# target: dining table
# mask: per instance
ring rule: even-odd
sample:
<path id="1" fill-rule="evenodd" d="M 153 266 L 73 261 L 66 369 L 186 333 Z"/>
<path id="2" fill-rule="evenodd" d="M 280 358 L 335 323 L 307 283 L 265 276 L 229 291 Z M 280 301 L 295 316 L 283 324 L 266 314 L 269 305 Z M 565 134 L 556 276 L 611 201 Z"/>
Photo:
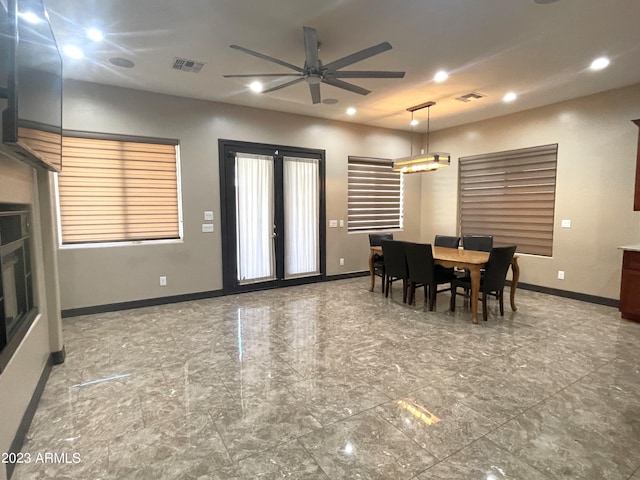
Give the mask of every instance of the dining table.
<path id="1" fill-rule="evenodd" d="M 488 252 L 436 246 L 432 246 L 433 256 L 435 264 L 448 268 L 456 268 L 468 270 L 470 272 L 471 284 L 471 295 L 470 299 L 472 316 L 472 322 L 477 325 L 478 303 L 478 298 L 480 287 L 481 270 L 486 267 L 490 253 Z M 515 294 L 519 278 L 519 267 L 517 261 L 518 256 L 514 255 L 511 263 L 512 277 L 510 292 L 510 303 L 513 311 L 518 311 L 515 302 Z M 370 291 L 374 291 L 375 285 L 374 260 L 375 255 L 382 255 L 382 246 L 370 246 L 369 266 L 371 281 Z"/>

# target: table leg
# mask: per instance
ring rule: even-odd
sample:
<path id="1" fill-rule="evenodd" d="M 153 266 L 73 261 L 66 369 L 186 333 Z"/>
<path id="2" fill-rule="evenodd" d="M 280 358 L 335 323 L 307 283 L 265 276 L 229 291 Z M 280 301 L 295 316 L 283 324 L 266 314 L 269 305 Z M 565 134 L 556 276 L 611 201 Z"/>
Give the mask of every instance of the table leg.
<path id="1" fill-rule="evenodd" d="M 480 267 L 470 269 L 471 283 L 471 296 L 472 322 L 476 325 L 478 322 L 477 316 L 478 312 L 478 301 L 480 282 Z"/>
<path id="2" fill-rule="evenodd" d="M 369 292 L 370 291 L 374 291 L 375 283 L 374 261 L 374 256 L 375 254 L 373 250 L 370 250 L 369 263 L 369 267 L 371 283 Z"/>
<path id="3" fill-rule="evenodd" d="M 513 257 L 511 265 L 512 273 L 512 281 L 510 289 L 510 299 L 511 307 L 513 311 L 517 311 L 517 308 L 515 304 L 515 295 L 519 279 L 519 275 L 520 271 L 517 260 L 517 257 Z"/>

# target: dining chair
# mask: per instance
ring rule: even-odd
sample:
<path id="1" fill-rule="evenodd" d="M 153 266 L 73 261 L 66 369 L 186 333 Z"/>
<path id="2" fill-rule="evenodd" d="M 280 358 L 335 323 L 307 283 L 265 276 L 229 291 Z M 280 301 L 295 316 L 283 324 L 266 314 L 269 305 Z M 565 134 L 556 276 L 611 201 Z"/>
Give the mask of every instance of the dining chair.
<path id="1" fill-rule="evenodd" d="M 374 271 L 374 275 L 381 276 L 382 288 L 382 293 L 386 292 L 385 291 L 385 271 L 383 259 L 383 255 L 375 253 L 373 259 Z M 382 246 L 382 242 L 388 240 L 393 240 L 393 233 L 370 233 L 369 236 L 369 242 L 371 247 L 376 246 Z"/>
<path id="2" fill-rule="evenodd" d="M 439 266 L 435 264 L 432 251 L 432 246 L 428 244 L 412 243 L 406 242 L 404 247 L 407 261 L 409 282 L 408 303 L 415 304 L 415 290 L 420 287 L 424 287 L 425 301 L 425 306 L 428 302 L 430 311 L 434 310 L 436 303 L 437 288 L 438 284 L 450 283 L 455 277 L 452 272 L 450 274 L 447 269 L 438 269 Z"/>
<path id="3" fill-rule="evenodd" d="M 438 246 L 450 248 L 459 248 L 460 241 L 460 237 L 456 236 L 435 235 L 434 242 L 434 246 Z M 440 277 L 450 276 L 454 277 L 456 269 L 450 268 L 444 267 L 440 265 L 436 265 L 436 269 Z M 447 288 L 438 290 L 438 293 L 451 290 L 450 288 Z"/>
<path id="4" fill-rule="evenodd" d="M 408 269 L 405 255 L 404 242 L 395 240 L 387 240 L 382 242 L 383 259 L 385 271 L 386 284 L 385 285 L 385 297 L 388 297 L 394 281 L 402 280 L 403 290 L 403 303 L 407 302 Z"/>
<path id="5" fill-rule="evenodd" d="M 435 235 L 434 246 L 440 246 L 450 248 L 458 248 L 460 241 L 460 237 L 455 236 Z"/>
<path id="6" fill-rule="evenodd" d="M 462 244 L 464 249 L 469 250 L 490 252 L 493 247 L 493 236 L 489 235 L 465 235 L 462 239 Z"/>
<path id="7" fill-rule="evenodd" d="M 487 294 L 495 294 L 499 304 L 500 315 L 504 317 L 504 288 L 506 281 L 506 276 L 513 259 L 517 246 L 512 244 L 511 246 L 497 247 L 491 249 L 489 257 L 485 267 L 485 271 L 480 280 L 480 288 L 479 290 L 482 295 L 483 315 L 483 320 L 487 321 Z M 468 291 L 471 289 L 471 280 L 470 276 L 453 279 L 451 285 L 451 291 L 450 310 L 455 312 L 455 307 L 457 288 L 461 287 Z"/>

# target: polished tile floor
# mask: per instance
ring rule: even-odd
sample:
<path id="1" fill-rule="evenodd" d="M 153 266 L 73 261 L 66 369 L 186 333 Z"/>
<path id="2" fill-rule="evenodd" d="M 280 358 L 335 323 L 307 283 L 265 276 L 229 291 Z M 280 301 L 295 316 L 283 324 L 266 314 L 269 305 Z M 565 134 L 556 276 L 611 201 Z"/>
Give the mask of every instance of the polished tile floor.
<path id="1" fill-rule="evenodd" d="M 425 312 L 421 292 L 416 306 L 402 305 L 398 286 L 390 299 L 368 291 L 368 277 L 154 307 L 64 319 L 67 363 L 54 367 L 22 450 L 34 459 L 46 452 L 58 454 L 58 461 L 25 463 L 16 468 L 13 480 L 64 479 L 195 479 L 199 480 L 270 479 L 452 480 L 545 479 L 640 480 L 640 325 L 623 321 L 616 309 L 525 291 L 517 292 L 518 311 L 499 317 L 495 299 L 489 305 L 489 321 L 473 325 L 461 298 L 456 313 L 448 312 L 449 293 L 438 295 L 437 312 Z"/>

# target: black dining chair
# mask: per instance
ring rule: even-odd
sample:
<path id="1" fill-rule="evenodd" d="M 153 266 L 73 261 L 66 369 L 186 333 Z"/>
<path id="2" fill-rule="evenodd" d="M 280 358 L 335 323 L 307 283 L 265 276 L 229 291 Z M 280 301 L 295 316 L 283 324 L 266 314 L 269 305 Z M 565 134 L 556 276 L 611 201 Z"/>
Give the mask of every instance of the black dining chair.
<path id="1" fill-rule="evenodd" d="M 495 294 L 499 304 L 500 315 L 504 317 L 504 288 L 506 281 L 506 276 L 513 259 L 517 246 L 513 245 L 512 246 L 498 247 L 492 248 L 485 269 L 485 271 L 480 280 L 480 293 L 482 293 L 483 315 L 483 320 L 487 321 L 487 294 Z M 471 277 L 455 278 L 451 283 L 451 293 L 450 310 L 455 312 L 455 305 L 457 290 L 458 287 L 462 287 L 468 292 L 471 288 Z"/>
<path id="2" fill-rule="evenodd" d="M 435 235 L 434 246 L 438 246 L 450 248 L 458 248 L 460 241 L 460 237 L 455 236 Z"/>
<path id="3" fill-rule="evenodd" d="M 386 292 L 385 291 L 385 271 L 383 259 L 383 255 L 375 253 L 373 259 L 374 271 L 374 275 L 381 276 L 382 286 L 382 293 Z M 393 233 L 373 233 L 369 235 L 369 242 L 371 247 L 376 246 L 382 246 L 382 241 L 393 240 Z"/>
<path id="4" fill-rule="evenodd" d="M 460 241 L 460 237 L 456 236 L 435 235 L 434 246 L 437 246 L 451 248 L 459 248 Z M 436 265 L 436 269 L 440 277 L 455 276 L 455 268 L 450 268 L 444 267 L 440 265 Z M 438 293 L 451 290 L 449 289 L 451 288 L 439 289 Z"/>
<path id="5" fill-rule="evenodd" d="M 462 244 L 464 249 L 469 250 L 490 252 L 493 247 L 493 236 L 489 235 L 465 235 L 462 239 Z"/>
<path id="6" fill-rule="evenodd" d="M 386 281 L 385 288 L 385 297 L 388 297 L 393 283 L 401 279 L 403 287 L 403 303 L 407 303 L 408 272 L 404 246 L 405 242 L 393 240 L 382 241 L 383 260 L 384 264 Z"/>
<path id="7" fill-rule="evenodd" d="M 447 269 L 438 269 L 439 265 L 435 265 L 431 245 L 427 244 L 411 243 L 405 242 L 405 253 L 407 261 L 409 281 L 409 285 L 408 302 L 411 304 L 415 303 L 415 290 L 420 287 L 424 287 L 425 301 L 425 306 L 428 302 L 430 311 L 434 310 L 436 303 L 436 296 L 439 292 L 436 285 L 448 283 L 455 279 L 454 273 L 449 273 Z"/>

